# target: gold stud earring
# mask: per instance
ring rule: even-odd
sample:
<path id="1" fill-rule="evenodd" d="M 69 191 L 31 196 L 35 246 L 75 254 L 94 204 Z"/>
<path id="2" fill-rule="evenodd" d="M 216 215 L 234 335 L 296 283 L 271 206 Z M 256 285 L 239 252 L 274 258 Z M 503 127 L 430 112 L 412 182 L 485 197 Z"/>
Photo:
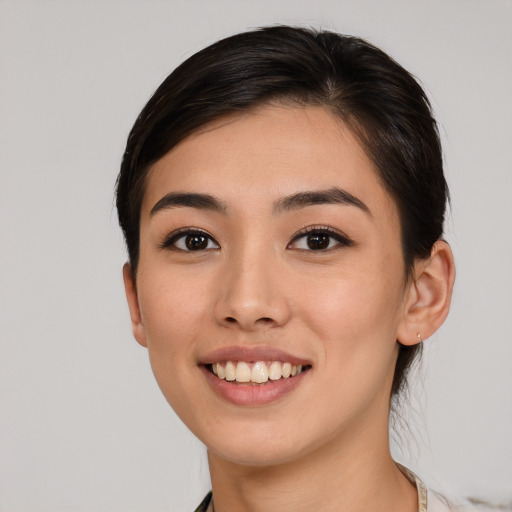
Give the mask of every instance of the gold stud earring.
<path id="1" fill-rule="evenodd" d="M 417 333 L 418 343 L 422 343 L 423 341 L 420 333 L 419 332 Z"/>

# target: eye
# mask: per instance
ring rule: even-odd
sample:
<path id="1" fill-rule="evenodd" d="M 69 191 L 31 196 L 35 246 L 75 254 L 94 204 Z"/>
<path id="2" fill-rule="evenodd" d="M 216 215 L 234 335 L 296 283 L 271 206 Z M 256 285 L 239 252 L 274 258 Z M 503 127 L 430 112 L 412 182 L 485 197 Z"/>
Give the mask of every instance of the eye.
<path id="1" fill-rule="evenodd" d="M 172 249 L 189 252 L 202 251 L 220 248 L 219 244 L 206 232 L 201 230 L 187 228 L 183 228 L 170 234 L 161 245 L 162 248 Z"/>
<path id="2" fill-rule="evenodd" d="M 293 236 L 288 248 L 310 251 L 326 251 L 341 246 L 350 246 L 353 242 L 345 235 L 328 227 L 319 227 L 312 226 L 304 228 Z"/>

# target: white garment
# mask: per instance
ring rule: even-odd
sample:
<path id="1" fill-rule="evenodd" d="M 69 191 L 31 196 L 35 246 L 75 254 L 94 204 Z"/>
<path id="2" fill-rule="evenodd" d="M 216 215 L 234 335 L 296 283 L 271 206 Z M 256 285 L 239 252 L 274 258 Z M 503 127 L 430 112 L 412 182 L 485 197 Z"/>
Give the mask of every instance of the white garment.
<path id="1" fill-rule="evenodd" d="M 496 508 L 479 504 L 474 504 L 466 500 L 451 500 L 433 491 L 428 491 L 427 500 L 427 512 L 485 512 L 512 511 L 512 508 Z"/>
<path id="2" fill-rule="evenodd" d="M 442 495 L 427 489 L 423 483 L 413 472 L 401 465 L 397 464 L 400 469 L 409 480 L 416 485 L 418 496 L 418 512 L 489 512 L 503 510 L 506 512 L 507 509 L 497 509 L 483 505 L 477 505 L 465 500 L 452 500 L 447 498 Z M 508 509 L 511 512 L 512 509 Z"/>

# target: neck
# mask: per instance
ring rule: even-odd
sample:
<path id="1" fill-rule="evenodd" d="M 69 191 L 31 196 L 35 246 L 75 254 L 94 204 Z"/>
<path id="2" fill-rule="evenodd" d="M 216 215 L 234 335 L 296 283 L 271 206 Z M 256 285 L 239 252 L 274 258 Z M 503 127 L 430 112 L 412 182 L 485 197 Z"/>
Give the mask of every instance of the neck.
<path id="1" fill-rule="evenodd" d="M 351 434 L 346 432 L 300 459 L 263 467 L 245 466 L 223 459 L 213 452 L 208 453 L 214 500 L 215 512 L 227 512 L 235 510 L 243 510 L 247 512 L 261 512 L 271 510 L 283 512 L 302 512 L 314 510 L 318 512 L 359 512 L 380 510 L 398 512 L 413 512 L 417 510 L 418 499 L 415 488 L 400 471 L 392 459 L 390 452 L 386 422 L 385 426 L 374 425 L 368 430 L 355 429 Z"/>

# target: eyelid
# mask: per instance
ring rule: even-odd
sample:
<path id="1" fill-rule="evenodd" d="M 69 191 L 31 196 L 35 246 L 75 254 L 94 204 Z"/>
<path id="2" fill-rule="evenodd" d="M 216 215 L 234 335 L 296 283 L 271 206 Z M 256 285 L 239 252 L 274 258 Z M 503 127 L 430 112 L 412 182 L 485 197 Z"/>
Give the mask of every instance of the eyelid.
<path id="1" fill-rule="evenodd" d="M 200 234 L 208 238 L 220 249 L 220 245 L 210 233 L 203 229 L 194 227 L 182 227 L 175 230 L 169 234 L 165 236 L 162 242 L 159 243 L 159 248 L 164 249 L 174 249 L 179 251 L 183 250 L 174 246 L 177 240 L 188 235 Z M 212 250 L 210 249 L 204 249 L 207 250 Z"/>
<path id="2" fill-rule="evenodd" d="M 287 248 L 290 248 L 291 245 L 299 239 L 305 236 L 312 234 L 326 234 L 334 239 L 338 242 L 337 246 L 339 245 L 347 247 L 351 246 L 354 242 L 346 235 L 344 233 L 329 226 L 323 225 L 312 225 L 303 227 L 292 236 Z M 335 248 L 335 247 L 330 248 L 322 251 L 310 251 L 313 252 L 325 252 Z"/>

